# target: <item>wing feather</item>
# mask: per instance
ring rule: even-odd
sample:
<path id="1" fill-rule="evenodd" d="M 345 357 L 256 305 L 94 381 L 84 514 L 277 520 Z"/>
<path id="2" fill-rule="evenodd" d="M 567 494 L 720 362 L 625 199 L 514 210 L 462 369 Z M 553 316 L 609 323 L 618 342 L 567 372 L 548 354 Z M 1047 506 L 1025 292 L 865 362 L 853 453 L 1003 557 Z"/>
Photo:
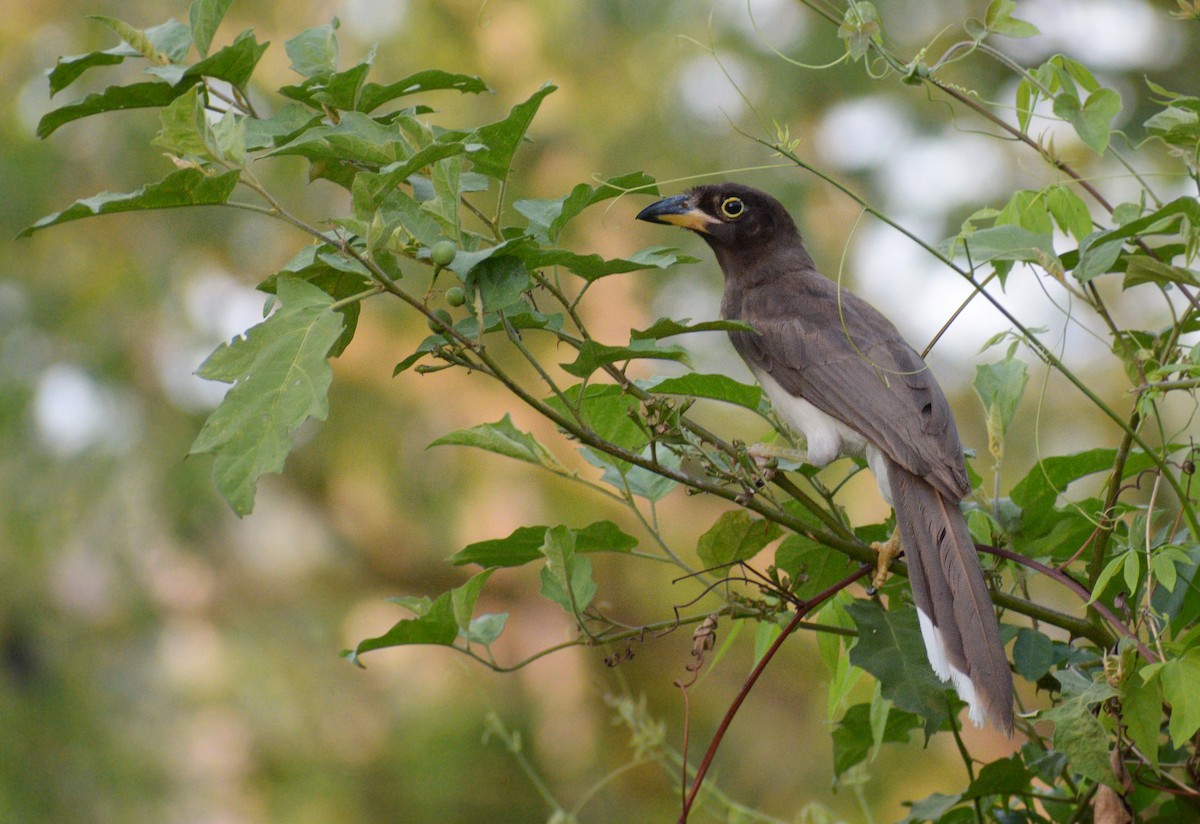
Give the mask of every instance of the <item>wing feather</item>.
<path id="1" fill-rule="evenodd" d="M 736 332 L 731 335 L 735 346 L 752 367 L 767 372 L 788 392 L 801 397 L 857 432 L 891 459 L 956 501 L 968 494 L 970 488 L 962 458 L 962 448 L 949 405 L 941 389 L 918 353 L 905 343 L 893 324 L 866 302 L 828 280 L 818 277 L 787 277 L 789 289 L 749 290 L 743 294 L 743 303 L 726 315 L 750 320 L 757 333 Z M 771 296 L 771 304 L 756 301 L 761 293 Z"/>

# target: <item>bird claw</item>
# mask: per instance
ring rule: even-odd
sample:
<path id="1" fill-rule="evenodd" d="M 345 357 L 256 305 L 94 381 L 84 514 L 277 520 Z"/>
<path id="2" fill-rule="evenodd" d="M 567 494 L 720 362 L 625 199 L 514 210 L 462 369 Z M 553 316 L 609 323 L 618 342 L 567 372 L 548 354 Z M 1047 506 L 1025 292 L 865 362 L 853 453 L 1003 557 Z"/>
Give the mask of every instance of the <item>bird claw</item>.
<path id="1" fill-rule="evenodd" d="M 871 578 L 871 583 L 867 590 L 868 594 L 873 595 L 882 587 L 888 578 L 890 565 L 903 552 L 899 530 L 897 528 L 885 542 L 873 542 L 870 547 L 877 553 L 874 573 Z"/>

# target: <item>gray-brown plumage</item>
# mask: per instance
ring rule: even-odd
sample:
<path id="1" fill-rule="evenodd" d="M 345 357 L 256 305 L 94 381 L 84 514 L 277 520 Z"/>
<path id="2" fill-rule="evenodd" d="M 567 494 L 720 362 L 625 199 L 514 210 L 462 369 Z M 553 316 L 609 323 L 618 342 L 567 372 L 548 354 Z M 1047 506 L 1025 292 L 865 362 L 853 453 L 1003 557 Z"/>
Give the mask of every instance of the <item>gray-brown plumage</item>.
<path id="1" fill-rule="evenodd" d="M 952 681 L 977 725 L 986 719 L 1009 735 L 1013 730 L 1012 680 L 976 551 L 958 504 L 971 491 L 950 406 L 922 359 L 879 311 L 818 273 L 788 212 L 777 200 L 757 190 L 736 184 L 705 185 L 644 208 L 638 219 L 681 226 L 697 232 L 713 250 L 725 276 L 722 317 L 748 322 L 756 332 L 732 332 L 732 343 L 766 391 L 779 415 L 807 439 L 806 462 L 819 467 L 844 454 L 865 456 L 885 497 L 894 507 L 930 664 L 942 680 Z"/>

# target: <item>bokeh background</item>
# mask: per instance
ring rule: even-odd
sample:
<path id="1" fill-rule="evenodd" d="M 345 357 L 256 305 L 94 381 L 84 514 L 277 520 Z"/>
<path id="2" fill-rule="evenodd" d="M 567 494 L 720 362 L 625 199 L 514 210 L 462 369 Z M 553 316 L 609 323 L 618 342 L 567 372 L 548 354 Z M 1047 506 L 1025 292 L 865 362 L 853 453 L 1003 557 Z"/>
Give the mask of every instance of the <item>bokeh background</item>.
<path id="1" fill-rule="evenodd" d="M 284 474 L 261 481 L 254 515 L 238 521 L 210 487 L 208 458 L 184 458 L 223 389 L 191 375 L 210 349 L 262 318 L 263 296 L 252 287 L 286 262 L 307 239 L 256 216 L 213 209 L 102 217 L 11 240 L 38 217 L 101 190 L 130 191 L 170 170 L 150 141 L 159 126 L 155 113 L 123 112 L 70 124 L 42 143 L 33 137 L 39 116 L 103 82 L 102 71 L 50 102 L 44 72 L 58 56 L 114 46 L 113 35 L 84 16 L 107 13 L 141 27 L 188 15 L 184 0 L 1 2 L 0 22 L 0 426 L 0 820 L 27 822 L 505 822 L 546 820 L 551 811 L 537 783 L 586 821 L 673 821 L 678 780 L 650 761 L 603 782 L 657 734 L 679 749 L 685 712 L 672 683 L 689 659 L 687 631 L 635 644 L 635 659 L 607 670 L 603 650 L 569 649 L 512 674 L 495 674 L 443 648 L 410 648 L 372 653 L 360 671 L 336 654 L 404 617 L 387 596 L 440 593 L 467 577 L 443 559 L 466 544 L 533 523 L 585 524 L 605 516 L 645 540 L 634 519 L 578 488 L 488 454 L 426 446 L 444 432 L 511 414 L 563 455 L 573 448 L 477 376 L 390 374 L 426 332 L 421 318 L 378 300 L 366 307 L 356 340 L 337 364 L 328 423 L 304 428 Z M 871 81 L 858 63 L 811 71 L 786 61 L 827 65 L 842 53 L 831 25 L 792 0 L 331 0 L 307 3 L 237 0 L 214 42 L 252 26 L 271 46 L 258 69 L 257 103 L 280 105 L 272 89 L 294 81 L 281 42 L 338 15 L 343 67 L 380 45 L 372 78 L 382 82 L 428 67 L 480 74 L 495 92 L 477 97 L 431 96 L 439 124 L 452 126 L 493 121 L 548 80 L 556 83 L 519 157 L 514 196 L 555 197 L 588 180 L 644 169 L 674 193 L 696 180 L 730 178 L 769 189 L 793 207 L 818 262 L 886 310 L 920 349 L 968 293 L 954 275 L 830 187 L 739 133 L 772 137 L 785 126 L 803 155 L 931 242 L 948 237 L 975 207 L 1003 205 L 1010 190 L 1054 179 L 1027 150 L 977 133 L 984 124 L 897 80 Z M 833 783 L 824 671 L 811 638 L 795 638 L 748 701 L 716 761 L 715 782 L 729 797 L 784 821 L 828 812 L 847 820 L 900 818 L 902 801 L 958 786 L 963 772 L 951 741 L 886 747 L 866 784 Z M 1084 62 L 1124 98 L 1119 124 L 1136 144 L 1149 109 L 1144 76 L 1179 92 L 1200 94 L 1196 24 L 1172 20 L 1166 0 L 1028 0 L 1017 8 L 1044 36 L 998 43 L 1029 65 L 1061 50 Z M 709 319 L 717 313 L 719 274 L 696 239 L 632 222 L 646 198 L 626 197 L 581 218 L 564 239 L 569 248 L 613 256 L 666 241 L 704 258 L 698 266 L 606 279 L 590 298 L 592 331 L 614 343 L 663 315 Z M 1113 430 L 1036 366 L 1002 475 L 1018 479 L 1038 456 L 1111 443 Z M 1015 273 L 1003 298 L 1030 326 L 1045 326 L 1069 363 L 1120 403 L 1121 374 L 1087 316 L 1068 322 L 1069 298 L 1031 273 Z M 507 664 L 572 637 L 566 616 L 538 594 L 536 570 L 494 576 L 479 609 L 513 613 L 496 655 Z M 953 326 L 932 356 L 969 445 L 984 448 L 982 416 L 968 386 L 981 343 L 1007 326 L 982 304 Z M 697 591 L 627 564 L 597 562 L 604 609 L 631 625 L 662 619 Z M 878 0 L 889 38 L 910 56 L 957 20 L 985 13 L 985 1 Z M 706 743 L 752 660 L 749 632 L 692 693 L 692 742 Z M 327 183 L 306 186 L 303 162 L 283 159 L 263 172 L 270 186 L 313 221 L 337 214 L 345 199 Z M 1137 193 L 1119 165 L 1093 161 L 1063 125 L 1044 119 L 1039 127 L 1117 203 Z M 722 507 L 677 493 L 662 504 L 663 532 L 684 555 Z M 993 63 L 973 58 L 949 74 L 990 101 L 1012 102 L 1015 83 Z M 689 341 L 699 368 L 743 371 L 723 339 L 705 335 Z M 844 495 L 855 518 L 878 521 L 886 514 L 869 478 L 858 478 Z M 1164 200 L 1183 190 L 1166 159 L 1151 151 L 1138 161 Z M 730 437 L 761 438 L 762 424 L 724 409 L 699 413 Z M 1116 309 L 1124 326 L 1154 326 L 1164 308 L 1124 297 Z M 988 732 L 967 732 L 984 755 L 1016 746 Z M 648 723 L 635 731 L 617 720 L 622 701 L 635 703 Z M 521 736 L 515 756 L 497 729 Z"/>

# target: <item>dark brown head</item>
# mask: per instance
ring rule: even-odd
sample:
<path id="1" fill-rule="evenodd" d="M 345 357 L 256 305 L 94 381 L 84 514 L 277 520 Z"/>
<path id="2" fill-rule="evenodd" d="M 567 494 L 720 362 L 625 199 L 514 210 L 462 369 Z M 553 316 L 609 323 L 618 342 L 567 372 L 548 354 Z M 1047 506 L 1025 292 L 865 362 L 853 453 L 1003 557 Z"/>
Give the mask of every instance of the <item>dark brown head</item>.
<path id="1" fill-rule="evenodd" d="M 781 252 L 802 251 L 799 233 L 790 215 L 780 202 L 764 192 L 734 182 L 699 186 L 684 194 L 660 200 L 644 209 L 636 216 L 639 220 L 681 226 L 697 233 L 710 245 L 727 276 L 733 271 L 744 272 L 753 269 L 754 261 L 763 261 Z"/>

